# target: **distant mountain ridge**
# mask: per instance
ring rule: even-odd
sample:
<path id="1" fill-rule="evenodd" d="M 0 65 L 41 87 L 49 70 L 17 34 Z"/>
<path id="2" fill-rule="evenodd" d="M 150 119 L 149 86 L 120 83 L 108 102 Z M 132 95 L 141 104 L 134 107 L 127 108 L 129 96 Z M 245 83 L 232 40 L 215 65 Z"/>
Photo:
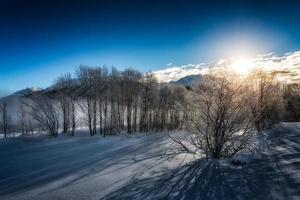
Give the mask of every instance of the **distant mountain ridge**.
<path id="1" fill-rule="evenodd" d="M 190 86 L 194 83 L 201 81 L 203 78 L 204 77 L 200 74 L 196 75 L 192 75 L 186 76 L 178 80 L 174 81 L 170 81 L 169 84 L 174 85 L 189 86 Z"/>
<path id="2" fill-rule="evenodd" d="M 17 91 L 10 95 L 8 96 L 14 96 L 21 97 L 29 95 L 35 92 L 38 92 L 43 90 L 42 88 L 36 87 L 31 87 L 33 88 L 28 88 Z"/>

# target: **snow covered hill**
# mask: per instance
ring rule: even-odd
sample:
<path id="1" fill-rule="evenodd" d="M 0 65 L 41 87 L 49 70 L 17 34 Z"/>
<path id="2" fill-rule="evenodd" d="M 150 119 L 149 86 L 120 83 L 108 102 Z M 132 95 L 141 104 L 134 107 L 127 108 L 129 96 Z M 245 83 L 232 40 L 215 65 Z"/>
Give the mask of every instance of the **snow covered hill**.
<path id="1" fill-rule="evenodd" d="M 192 156 L 181 153 L 175 153 L 176 148 L 168 137 L 166 133 L 152 134 L 139 134 L 128 136 L 115 136 L 103 138 L 99 136 L 93 137 L 84 136 L 70 137 L 61 136 L 53 139 L 43 137 L 27 138 L 12 138 L 5 140 L 0 140 L 0 199 L 98 199 L 216 199 L 300 199 L 300 123 L 284 123 L 264 135 L 260 141 L 260 147 L 261 155 L 247 164 L 235 166 L 226 161 L 219 161 L 200 159 L 194 161 Z"/>

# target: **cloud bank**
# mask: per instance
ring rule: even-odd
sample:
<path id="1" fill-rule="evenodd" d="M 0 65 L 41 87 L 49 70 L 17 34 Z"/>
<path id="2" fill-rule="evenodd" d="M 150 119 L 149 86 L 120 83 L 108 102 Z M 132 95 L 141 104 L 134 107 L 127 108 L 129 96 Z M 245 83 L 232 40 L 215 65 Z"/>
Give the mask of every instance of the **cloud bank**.
<path id="1" fill-rule="evenodd" d="M 271 72 L 275 72 L 280 80 L 290 82 L 300 82 L 300 50 L 295 52 L 287 53 L 281 56 L 276 56 L 272 53 L 265 54 L 261 55 L 258 55 L 250 60 L 253 68 L 260 68 L 267 71 Z M 231 63 L 231 59 L 222 59 L 222 60 L 207 64 L 205 63 L 195 64 L 191 64 L 179 66 L 172 67 L 152 72 L 153 75 L 157 78 L 159 82 L 166 82 L 175 81 L 186 76 L 191 75 L 201 74 L 205 73 L 206 69 L 212 65 L 219 65 L 225 62 Z"/>
<path id="2" fill-rule="evenodd" d="M 265 55 L 258 56 L 254 61 L 255 67 L 260 67 L 265 70 L 268 71 L 272 71 L 277 73 L 279 79 L 284 81 L 291 82 L 295 82 L 300 81 L 300 51 L 295 51 L 297 52 L 287 53 L 282 56 L 274 56 L 273 54 Z"/>

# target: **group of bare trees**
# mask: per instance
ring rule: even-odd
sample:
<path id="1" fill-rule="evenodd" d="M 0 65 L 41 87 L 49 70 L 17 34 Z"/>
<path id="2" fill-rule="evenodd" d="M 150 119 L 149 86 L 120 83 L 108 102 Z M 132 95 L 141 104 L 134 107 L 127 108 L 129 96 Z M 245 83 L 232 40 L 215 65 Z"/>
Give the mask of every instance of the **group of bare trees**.
<path id="1" fill-rule="evenodd" d="M 33 132 L 33 127 L 31 121 L 32 118 L 25 108 L 25 104 L 22 103 L 18 109 L 17 107 L 18 112 L 17 115 L 19 120 L 15 122 L 15 119 L 12 119 L 11 106 L 9 106 L 9 100 L 8 98 L 4 98 L 0 100 L 0 133 L 3 133 L 5 139 L 9 134 L 22 132 L 22 134 L 31 133 Z"/>
<path id="2" fill-rule="evenodd" d="M 292 116 L 294 120 L 298 120 L 300 100 L 299 85 L 287 85 L 276 80 L 276 74 L 272 72 L 267 72 L 260 69 L 255 70 L 247 77 L 242 77 L 237 75 L 227 67 L 221 68 L 213 68 L 204 76 L 202 82 L 194 83 L 185 96 L 185 100 L 181 107 L 185 114 L 187 134 L 171 138 L 183 147 L 184 150 L 195 153 L 199 152 L 208 156 L 216 158 L 231 157 L 237 153 L 245 149 L 252 149 L 253 145 L 253 137 L 258 133 L 264 130 L 272 128 L 275 124 L 281 121 L 287 120 L 286 115 Z"/>
<path id="3" fill-rule="evenodd" d="M 178 89 L 172 88 L 158 84 L 155 78 L 150 74 L 143 75 L 135 69 L 127 69 L 121 72 L 113 68 L 109 71 L 106 67 L 96 68 L 81 66 L 77 72 L 80 87 L 79 102 L 81 109 L 85 114 L 86 121 L 88 125 L 91 135 L 96 134 L 98 126 L 100 134 L 106 135 L 107 133 L 112 134 L 126 129 L 128 133 L 139 131 L 155 131 L 162 130 L 166 128 L 170 129 L 175 128 L 177 123 L 174 116 L 176 108 L 176 100 L 182 93 Z M 167 99 L 163 91 L 168 90 Z"/>
<path id="4" fill-rule="evenodd" d="M 28 100 L 23 102 L 27 115 L 31 116 L 39 130 L 45 130 L 52 136 L 56 136 L 60 131 L 67 134 L 74 135 L 76 126 L 81 125 L 88 128 L 90 135 L 101 134 L 104 136 L 108 134 L 115 134 L 124 131 L 130 133 L 140 131 L 161 131 L 167 129 L 172 130 L 182 126 L 182 113 L 176 106 L 183 100 L 186 91 L 184 87 L 174 86 L 159 84 L 152 74 L 146 74 L 144 77 L 139 71 L 132 69 L 127 69 L 120 71 L 114 68 L 109 69 L 105 66 L 99 67 L 80 66 L 74 75 L 68 74 L 63 75 L 56 80 L 52 89 L 48 91 L 37 92 L 27 97 Z M 22 112 L 22 116 L 26 114 Z"/>
<path id="5" fill-rule="evenodd" d="M 211 69 L 204 75 L 202 80 L 194 84 L 190 87 L 176 86 L 158 83 L 151 73 L 141 74 L 138 70 L 128 69 L 119 72 L 116 68 L 80 66 L 74 75 L 68 73 L 58 78 L 51 89 L 36 92 L 26 97 L 20 108 L 20 119 L 22 132 L 33 132 L 34 128 L 46 131 L 52 136 L 57 136 L 59 132 L 74 135 L 77 126 L 87 127 L 91 136 L 98 134 L 104 135 L 120 133 L 124 131 L 129 133 L 154 131 L 173 130 L 180 128 L 188 130 L 187 134 L 172 139 L 190 152 L 200 152 L 215 158 L 231 157 L 240 151 L 251 146 L 251 140 L 255 133 L 271 128 L 280 121 L 300 121 L 300 90 L 299 84 L 284 84 L 276 80 L 276 74 L 260 70 L 255 70 L 247 77 L 242 77 L 235 74 L 225 66 Z M 2 101 L 0 108 L 3 131 L 6 137 L 9 127 L 9 116 L 6 102 Z"/>

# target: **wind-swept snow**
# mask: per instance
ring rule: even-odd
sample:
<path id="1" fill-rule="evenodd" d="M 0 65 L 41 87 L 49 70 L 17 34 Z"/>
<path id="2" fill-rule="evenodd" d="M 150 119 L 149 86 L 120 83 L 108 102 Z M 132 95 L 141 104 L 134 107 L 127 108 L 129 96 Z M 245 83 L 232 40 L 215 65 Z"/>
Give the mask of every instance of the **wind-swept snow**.
<path id="1" fill-rule="evenodd" d="M 147 199 L 300 199 L 300 125 L 288 123 L 280 125 L 262 137 L 261 149 L 262 155 L 243 165 L 232 165 L 227 162 L 202 159 L 194 160 L 191 155 L 173 153 L 175 148 L 166 133 L 145 135 L 141 134 L 129 136 L 118 136 L 103 138 L 99 136 L 93 137 L 59 137 L 54 139 L 39 137 L 33 139 L 25 138 L 8 139 L 0 141 L 0 199 Z"/>
<path id="2" fill-rule="evenodd" d="M 99 136 L 93 137 L 60 137 L 52 139 L 42 137 L 32 138 L 10 138 L 7 140 L 1 140 L 0 147 L 0 199 L 90 199 L 99 199 L 115 189 L 136 178 L 150 177 L 160 171 L 164 171 L 181 165 L 188 160 L 185 155 L 177 155 L 172 152 L 170 146 L 171 142 L 166 133 L 147 135 L 143 134 L 129 136 L 117 136 L 104 138 Z"/>

